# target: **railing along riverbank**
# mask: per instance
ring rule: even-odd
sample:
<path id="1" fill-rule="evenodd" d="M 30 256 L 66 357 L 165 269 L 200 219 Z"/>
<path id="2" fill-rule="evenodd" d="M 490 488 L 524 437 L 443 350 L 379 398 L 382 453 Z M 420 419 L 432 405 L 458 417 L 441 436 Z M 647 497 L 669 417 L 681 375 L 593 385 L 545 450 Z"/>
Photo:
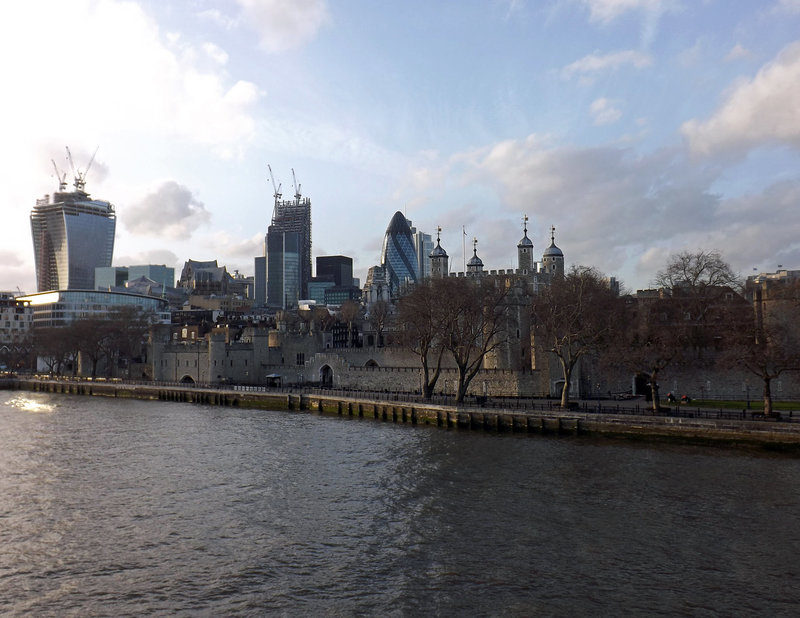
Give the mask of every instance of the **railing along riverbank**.
<path id="1" fill-rule="evenodd" d="M 289 388 L 237 385 L 213 385 L 115 380 L 57 379 L 37 377 L 0 379 L 0 388 L 58 393 L 158 400 L 282 410 L 306 411 L 332 415 L 366 418 L 416 425 L 430 425 L 459 429 L 634 438 L 640 440 L 664 440 L 768 448 L 800 452 L 800 414 L 784 412 L 779 421 L 747 410 L 717 410 L 686 406 L 662 408 L 657 413 L 644 406 L 644 401 L 582 401 L 568 410 L 562 409 L 554 399 L 478 398 L 456 405 L 452 398 L 438 397 L 431 401 L 424 401 L 417 395 L 409 393 L 316 388 Z"/>

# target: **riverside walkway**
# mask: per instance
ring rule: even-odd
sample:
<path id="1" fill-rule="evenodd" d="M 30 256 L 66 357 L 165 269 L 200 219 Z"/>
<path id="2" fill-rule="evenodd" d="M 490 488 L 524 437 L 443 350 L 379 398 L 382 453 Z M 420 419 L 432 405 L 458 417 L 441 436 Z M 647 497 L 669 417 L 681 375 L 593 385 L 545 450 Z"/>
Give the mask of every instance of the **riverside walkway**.
<path id="1" fill-rule="evenodd" d="M 266 409 L 302 411 L 341 416 L 367 418 L 413 425 L 432 425 L 449 429 L 606 437 L 759 448 L 800 453 L 800 413 L 784 412 L 780 418 L 765 418 L 754 411 L 699 408 L 682 404 L 654 411 L 642 400 L 611 401 L 607 400 L 578 401 L 568 410 L 562 409 L 557 400 L 534 398 L 475 398 L 458 405 L 450 398 L 439 396 L 428 402 L 411 393 L 309 388 L 288 388 L 238 385 L 216 386 L 194 384 L 111 380 L 61 379 L 34 377 L 13 377 L 0 380 L 0 389 L 173 401 Z"/>

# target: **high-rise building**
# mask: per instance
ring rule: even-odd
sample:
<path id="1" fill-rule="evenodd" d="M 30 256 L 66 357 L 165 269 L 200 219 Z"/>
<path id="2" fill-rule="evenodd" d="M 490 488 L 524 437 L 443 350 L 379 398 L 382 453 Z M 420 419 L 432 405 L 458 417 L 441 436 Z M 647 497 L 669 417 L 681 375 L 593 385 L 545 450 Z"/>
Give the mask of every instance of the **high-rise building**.
<path id="1" fill-rule="evenodd" d="M 403 284 L 417 281 L 418 266 L 416 250 L 413 239 L 411 230 L 405 217 L 399 210 L 393 217 L 386 231 L 381 258 L 381 266 L 385 269 L 391 296 L 395 298 L 399 295 Z"/>
<path id="2" fill-rule="evenodd" d="M 323 279 L 330 278 L 338 286 L 353 286 L 353 262 L 352 258 L 346 256 L 338 255 L 336 256 L 318 256 L 316 259 L 316 277 Z"/>
<path id="3" fill-rule="evenodd" d="M 164 265 L 135 265 L 131 266 L 99 267 L 95 269 L 95 281 L 93 289 L 106 290 L 116 287 L 123 287 L 128 282 L 144 277 L 160 284 L 164 287 L 173 287 L 175 282 L 175 268 Z"/>
<path id="4" fill-rule="evenodd" d="M 299 298 L 307 296 L 307 284 L 303 293 L 302 288 L 301 262 L 302 258 L 302 239 L 300 233 L 275 230 L 270 226 L 267 236 L 266 251 L 266 270 L 267 282 L 266 286 L 267 304 L 271 308 L 284 309 L 298 306 Z"/>
<path id="5" fill-rule="evenodd" d="M 431 276 L 431 268 L 430 255 L 434 248 L 431 235 L 418 230 L 413 225 L 411 220 L 407 220 L 411 232 L 417 258 L 418 271 L 417 274 L 417 281 Z"/>
<path id="6" fill-rule="evenodd" d="M 298 190 L 293 201 L 280 201 L 276 198 L 271 224 L 268 228 L 265 245 L 267 282 L 266 289 L 266 299 L 268 307 L 283 308 L 297 306 L 299 299 L 306 298 L 312 271 L 311 252 L 311 202 L 309 198 L 301 198 Z"/>
<path id="7" fill-rule="evenodd" d="M 114 245 L 116 217 L 113 205 L 106 201 L 94 200 L 83 189 L 82 176 L 75 182 L 75 192 L 64 192 L 65 185 L 62 181 L 60 191 L 38 200 L 30 216 L 38 291 L 77 289 L 94 290 L 95 268 L 111 266 Z"/>

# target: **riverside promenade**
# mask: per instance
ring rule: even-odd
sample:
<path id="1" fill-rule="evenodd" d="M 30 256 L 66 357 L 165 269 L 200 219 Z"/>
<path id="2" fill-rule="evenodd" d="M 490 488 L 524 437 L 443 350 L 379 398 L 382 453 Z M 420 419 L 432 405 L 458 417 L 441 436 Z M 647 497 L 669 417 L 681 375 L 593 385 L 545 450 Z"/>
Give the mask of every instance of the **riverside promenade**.
<path id="1" fill-rule="evenodd" d="M 713 445 L 783 451 L 800 454 L 800 414 L 785 414 L 780 420 L 768 419 L 744 410 L 712 410 L 682 406 L 662 409 L 656 413 L 644 406 L 642 401 L 578 401 L 571 410 L 563 410 L 553 400 L 477 399 L 463 406 L 442 398 L 434 402 L 423 401 L 413 394 L 342 391 L 315 388 L 293 389 L 250 386 L 211 387 L 192 384 L 32 378 L 13 377 L 0 379 L 0 389 L 178 402 L 314 413 L 414 425 L 426 425 L 457 430 L 524 433 L 566 436 L 584 436 Z"/>

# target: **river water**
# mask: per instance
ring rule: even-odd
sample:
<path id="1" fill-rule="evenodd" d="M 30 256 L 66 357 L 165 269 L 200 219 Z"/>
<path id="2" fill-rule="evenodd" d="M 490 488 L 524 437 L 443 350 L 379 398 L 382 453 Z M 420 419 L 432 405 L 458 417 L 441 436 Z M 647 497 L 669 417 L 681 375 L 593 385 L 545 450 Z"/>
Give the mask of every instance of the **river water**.
<path id="1" fill-rule="evenodd" d="M 600 442 L 584 439 L 488 434 L 296 413 L 4 391 L 0 395 L 0 614 L 15 616 L 224 615 L 335 616 L 455 616 L 604 615 L 791 616 L 800 614 L 800 459 L 762 456 L 742 451 Z"/>

